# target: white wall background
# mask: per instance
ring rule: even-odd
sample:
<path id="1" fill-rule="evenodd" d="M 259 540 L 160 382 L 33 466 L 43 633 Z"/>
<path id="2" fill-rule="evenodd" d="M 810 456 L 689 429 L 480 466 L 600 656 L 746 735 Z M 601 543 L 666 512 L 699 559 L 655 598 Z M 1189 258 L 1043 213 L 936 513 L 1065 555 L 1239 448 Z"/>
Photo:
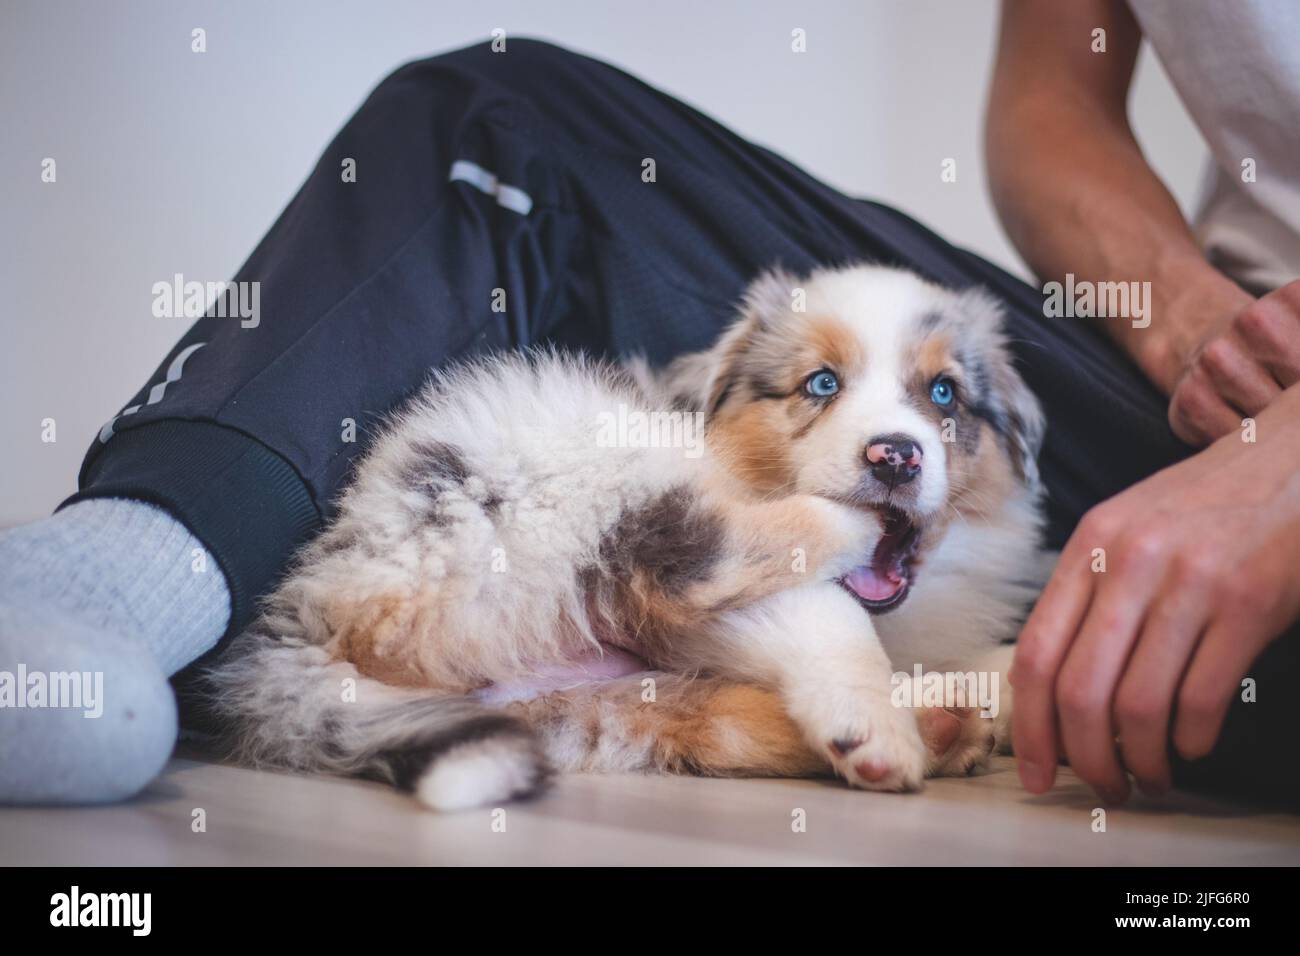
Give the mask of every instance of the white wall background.
<path id="1" fill-rule="evenodd" d="M 1000 231 L 984 189 L 979 127 L 994 48 L 995 0 L 657 0 L 647 3 L 600 0 L 367 0 L 220 2 L 214 0 L 4 0 L 0 17 L 0 527 L 45 515 L 75 487 L 75 473 L 90 439 L 144 381 L 189 322 L 153 318 L 151 285 L 175 273 L 215 280 L 232 274 L 303 180 L 319 152 L 379 79 L 401 62 L 485 39 L 493 28 L 542 37 L 613 62 L 717 117 L 743 135 L 777 150 L 844 192 L 892 202 L 953 240 L 1024 273 Z M 1135 121 L 1148 154 L 1186 208 L 1193 199 L 1205 151 L 1160 69 L 1144 51 L 1133 101 Z M 807 30 L 808 52 L 792 54 L 789 35 L 796 26 Z M 190 30 L 206 28 L 208 52 L 190 52 Z M 939 181 L 944 157 L 957 159 L 958 183 Z M 57 159 L 57 184 L 40 182 L 44 157 Z M 41 422 L 55 419 L 57 441 L 42 443 Z"/>

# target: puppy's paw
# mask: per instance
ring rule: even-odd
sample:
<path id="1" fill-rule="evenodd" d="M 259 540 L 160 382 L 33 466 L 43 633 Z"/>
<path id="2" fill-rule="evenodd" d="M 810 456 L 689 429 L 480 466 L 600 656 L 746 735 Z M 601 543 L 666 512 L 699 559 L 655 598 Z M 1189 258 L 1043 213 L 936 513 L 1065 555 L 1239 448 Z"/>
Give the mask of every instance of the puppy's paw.
<path id="1" fill-rule="evenodd" d="M 912 714 L 905 709 L 894 707 L 887 698 L 864 710 L 857 718 L 842 725 L 824 745 L 835 772 L 853 786 L 871 790 L 903 792 L 920 789 L 927 765 L 927 752 Z"/>
<path id="2" fill-rule="evenodd" d="M 985 765 L 996 748 L 995 720 L 980 716 L 980 708 L 953 707 L 949 708 L 927 707 L 915 710 L 917 726 L 927 751 L 926 776 L 959 776 L 966 775 Z"/>
<path id="3" fill-rule="evenodd" d="M 850 506 L 816 496 L 803 496 L 805 505 L 816 517 L 821 546 L 818 551 L 824 558 L 824 565 L 817 569 L 819 578 L 838 577 L 867 560 L 885 532 L 882 520 L 875 511 Z"/>
<path id="4" fill-rule="evenodd" d="M 453 811 L 490 805 L 532 795 L 545 785 L 549 772 L 537 742 L 533 737 L 516 734 L 502 734 L 459 744 L 439 754 L 419 778 L 414 787 L 415 796 L 428 807 L 441 811 Z"/>

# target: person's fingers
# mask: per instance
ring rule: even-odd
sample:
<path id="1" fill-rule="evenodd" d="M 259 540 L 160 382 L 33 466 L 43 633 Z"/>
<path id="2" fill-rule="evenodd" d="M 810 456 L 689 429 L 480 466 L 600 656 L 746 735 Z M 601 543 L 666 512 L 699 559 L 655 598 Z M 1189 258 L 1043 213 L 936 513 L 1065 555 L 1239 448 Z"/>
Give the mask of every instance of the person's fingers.
<path id="1" fill-rule="evenodd" d="M 1205 446 L 1223 435 L 1240 428 L 1242 415 L 1231 408 L 1217 392 L 1203 369 L 1194 364 L 1178 385 L 1170 402 L 1168 419 L 1171 428 L 1181 440 L 1196 447 Z"/>
<path id="2" fill-rule="evenodd" d="M 1059 757 L 1054 689 L 1059 669 L 1091 598 L 1094 574 L 1091 569 L 1092 549 L 1105 544 L 1089 545 L 1090 540 L 1102 541 L 1103 520 L 1094 512 L 1084 518 L 1063 551 L 1055 571 L 1024 627 L 1017 645 L 1012 673 L 1015 691 L 1015 701 L 1012 717 L 1012 738 L 1022 785 L 1032 793 L 1042 793 L 1052 787 Z"/>
<path id="3" fill-rule="evenodd" d="M 1132 647 L 1145 619 L 1147 608 L 1163 576 L 1165 544 L 1155 532 L 1145 532 L 1110 549 L 1111 566 L 1097 588 L 1077 637 L 1071 646 L 1057 678 L 1056 699 L 1060 739 L 1072 770 L 1111 804 L 1126 800 L 1130 787 L 1116 750 L 1113 702 Z"/>
<path id="4" fill-rule="evenodd" d="M 1114 711 L 1120 749 L 1126 769 L 1134 775 L 1142 789 L 1151 793 L 1163 793 L 1173 784 L 1169 759 L 1170 732 L 1175 696 L 1190 659 L 1203 632 L 1208 611 L 1209 584 L 1195 563 L 1197 556 L 1187 556 L 1168 577 L 1157 599 L 1153 601 L 1116 693 Z"/>
<path id="5" fill-rule="evenodd" d="M 1232 326 L 1250 352 L 1270 373 L 1284 389 L 1300 381 L 1300 280 L 1296 280 L 1253 303 L 1236 316 Z"/>
<path id="6" fill-rule="evenodd" d="M 1221 614 L 1211 623 L 1197 649 L 1178 690 L 1172 738 L 1175 749 L 1184 759 L 1193 760 L 1208 755 L 1217 741 L 1229 707 L 1239 691 L 1241 682 L 1263 643 L 1253 638 L 1258 635 L 1244 633 L 1240 619 L 1230 614 Z"/>
<path id="7" fill-rule="evenodd" d="M 1281 392 L 1281 387 L 1273 377 L 1234 337 L 1226 336 L 1212 340 L 1199 352 L 1195 360 L 1219 395 L 1229 407 L 1244 414 L 1237 417 L 1235 425 L 1239 426 L 1241 417 L 1255 416 L 1272 402 Z"/>

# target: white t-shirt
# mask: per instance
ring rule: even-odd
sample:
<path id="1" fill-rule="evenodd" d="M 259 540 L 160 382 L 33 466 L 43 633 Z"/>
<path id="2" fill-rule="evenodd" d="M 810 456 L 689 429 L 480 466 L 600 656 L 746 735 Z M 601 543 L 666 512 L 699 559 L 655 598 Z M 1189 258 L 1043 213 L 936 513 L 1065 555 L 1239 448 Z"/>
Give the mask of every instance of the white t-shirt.
<path id="1" fill-rule="evenodd" d="M 1193 226 L 1209 260 L 1252 292 L 1261 293 L 1300 277 L 1300 0 L 1129 0 L 1129 5 L 1209 147 L 1212 159 Z"/>

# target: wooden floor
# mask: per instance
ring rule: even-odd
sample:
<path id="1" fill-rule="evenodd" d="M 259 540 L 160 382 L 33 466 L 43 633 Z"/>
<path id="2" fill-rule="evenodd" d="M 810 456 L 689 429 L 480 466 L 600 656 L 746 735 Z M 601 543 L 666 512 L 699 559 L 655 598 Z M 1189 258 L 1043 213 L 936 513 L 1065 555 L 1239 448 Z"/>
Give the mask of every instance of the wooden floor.
<path id="1" fill-rule="evenodd" d="M 1107 811 L 1105 832 L 1093 832 L 1096 801 L 1066 770 L 1056 792 L 1032 798 L 1019 789 L 1011 758 L 999 758 L 992 769 L 979 777 L 930 781 L 922 794 L 890 795 L 853 792 L 831 781 L 731 780 L 634 776 L 573 776 L 560 779 L 548 794 L 532 802 L 462 813 L 437 816 L 382 786 L 347 780 L 295 777 L 214 764 L 190 757 L 174 759 L 158 781 L 132 803 L 100 808 L 0 809 L 0 864 L 116 865 L 613 864 L 617 865 L 784 864 L 1121 864 L 1300 864 L 1300 818 L 1182 797 Z M 203 809 L 207 832 L 194 832 L 195 809 Z M 794 832 L 799 810 L 807 827 Z"/>

